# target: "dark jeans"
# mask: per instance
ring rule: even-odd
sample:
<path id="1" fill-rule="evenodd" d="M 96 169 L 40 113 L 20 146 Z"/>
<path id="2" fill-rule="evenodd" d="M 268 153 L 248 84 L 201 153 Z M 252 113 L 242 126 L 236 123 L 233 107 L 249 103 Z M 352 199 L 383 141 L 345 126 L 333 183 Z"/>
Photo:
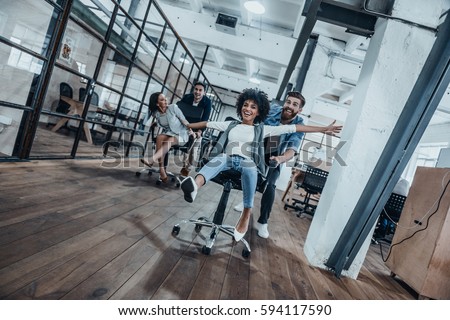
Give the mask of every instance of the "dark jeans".
<path id="1" fill-rule="evenodd" d="M 262 224 L 267 224 L 273 205 L 275 198 L 276 182 L 280 175 L 280 167 L 279 165 L 275 168 L 270 168 L 267 175 L 267 185 L 265 190 L 262 196 L 261 201 L 260 216 L 258 222 Z"/>

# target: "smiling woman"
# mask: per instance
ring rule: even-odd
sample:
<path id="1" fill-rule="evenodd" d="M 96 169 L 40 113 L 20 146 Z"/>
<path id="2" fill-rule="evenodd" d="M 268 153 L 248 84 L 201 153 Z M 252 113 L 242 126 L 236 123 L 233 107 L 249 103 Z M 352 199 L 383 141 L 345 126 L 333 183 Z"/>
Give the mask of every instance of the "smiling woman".
<path id="1" fill-rule="evenodd" d="M 263 124 L 269 112 L 270 106 L 266 93 L 257 89 L 245 89 L 239 96 L 236 103 L 237 114 L 241 121 L 209 122 L 203 122 L 188 124 L 191 129 L 212 128 L 223 132 L 211 153 L 212 158 L 199 172 L 195 178 L 187 177 L 181 184 L 185 200 L 193 203 L 199 189 L 222 171 L 233 169 L 241 173 L 244 209 L 234 231 L 234 237 L 236 241 L 241 240 L 247 231 L 256 189 L 258 174 L 266 174 L 266 166 L 264 162 L 264 138 L 272 136 L 278 136 L 285 133 L 301 132 L 322 132 L 334 134 L 340 132 L 341 126 L 332 125 L 324 127 L 297 125 L 290 125 L 272 126 Z"/>

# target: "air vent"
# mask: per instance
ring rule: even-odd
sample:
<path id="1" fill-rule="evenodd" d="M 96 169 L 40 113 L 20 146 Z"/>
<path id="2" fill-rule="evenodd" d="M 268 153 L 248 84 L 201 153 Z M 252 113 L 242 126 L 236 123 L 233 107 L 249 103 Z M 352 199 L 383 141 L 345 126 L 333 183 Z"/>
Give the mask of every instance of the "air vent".
<path id="1" fill-rule="evenodd" d="M 229 34 L 236 35 L 237 30 L 236 32 L 237 22 L 238 18 L 236 17 L 220 13 L 219 13 L 217 17 L 215 25 L 217 30 L 220 31 L 224 32 Z"/>

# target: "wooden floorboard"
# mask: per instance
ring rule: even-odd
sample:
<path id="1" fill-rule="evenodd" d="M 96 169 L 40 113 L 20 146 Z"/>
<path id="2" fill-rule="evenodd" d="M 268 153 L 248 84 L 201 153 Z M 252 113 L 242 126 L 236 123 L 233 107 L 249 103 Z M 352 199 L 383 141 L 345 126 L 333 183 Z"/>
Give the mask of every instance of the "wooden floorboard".
<path id="1" fill-rule="evenodd" d="M 312 217 L 305 215 L 299 218 L 292 210 L 285 210 L 278 191 L 271 217 L 268 240 L 257 237 L 255 214 L 246 237 L 253 249 L 249 258 L 242 257 L 243 244 L 234 242 L 228 235 L 220 234 L 210 256 L 200 253 L 211 229 L 204 227 L 197 232 L 192 224 L 182 224 L 178 236 L 171 235 L 173 226 L 183 220 L 203 216 L 211 218 L 221 195 L 221 186 L 211 182 L 201 189 L 195 202 L 191 204 L 184 201 L 182 193 L 174 184 L 156 185 L 156 176 L 134 176 L 140 165 L 136 158 L 114 168 L 106 166 L 99 160 L 50 160 L 0 163 L 0 299 L 192 299 L 265 300 L 284 299 L 288 300 L 413 299 L 418 298 L 405 284 L 391 276 L 381 257 L 378 245 L 371 246 L 357 280 L 342 277 L 338 279 L 329 271 L 312 267 L 303 253 L 303 247 Z M 230 194 L 229 204 L 223 221 L 233 226 L 240 215 L 231 208 L 243 200 L 241 193 L 233 190 Z M 254 213 L 258 212 L 261 194 L 256 194 Z"/>

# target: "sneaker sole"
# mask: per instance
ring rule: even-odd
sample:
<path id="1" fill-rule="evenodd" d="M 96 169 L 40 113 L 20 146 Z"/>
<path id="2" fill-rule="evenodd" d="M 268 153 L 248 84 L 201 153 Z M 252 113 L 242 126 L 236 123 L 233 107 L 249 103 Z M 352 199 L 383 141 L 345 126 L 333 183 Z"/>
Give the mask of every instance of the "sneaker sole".
<path id="1" fill-rule="evenodd" d="M 195 189 L 191 179 L 190 179 L 183 183 L 181 184 L 181 188 L 184 194 L 184 198 L 187 202 L 192 203 L 193 201 L 191 194 Z"/>
<path id="2" fill-rule="evenodd" d="M 269 236 L 269 234 L 265 234 L 263 235 L 258 232 L 258 236 L 262 238 L 267 239 Z"/>

